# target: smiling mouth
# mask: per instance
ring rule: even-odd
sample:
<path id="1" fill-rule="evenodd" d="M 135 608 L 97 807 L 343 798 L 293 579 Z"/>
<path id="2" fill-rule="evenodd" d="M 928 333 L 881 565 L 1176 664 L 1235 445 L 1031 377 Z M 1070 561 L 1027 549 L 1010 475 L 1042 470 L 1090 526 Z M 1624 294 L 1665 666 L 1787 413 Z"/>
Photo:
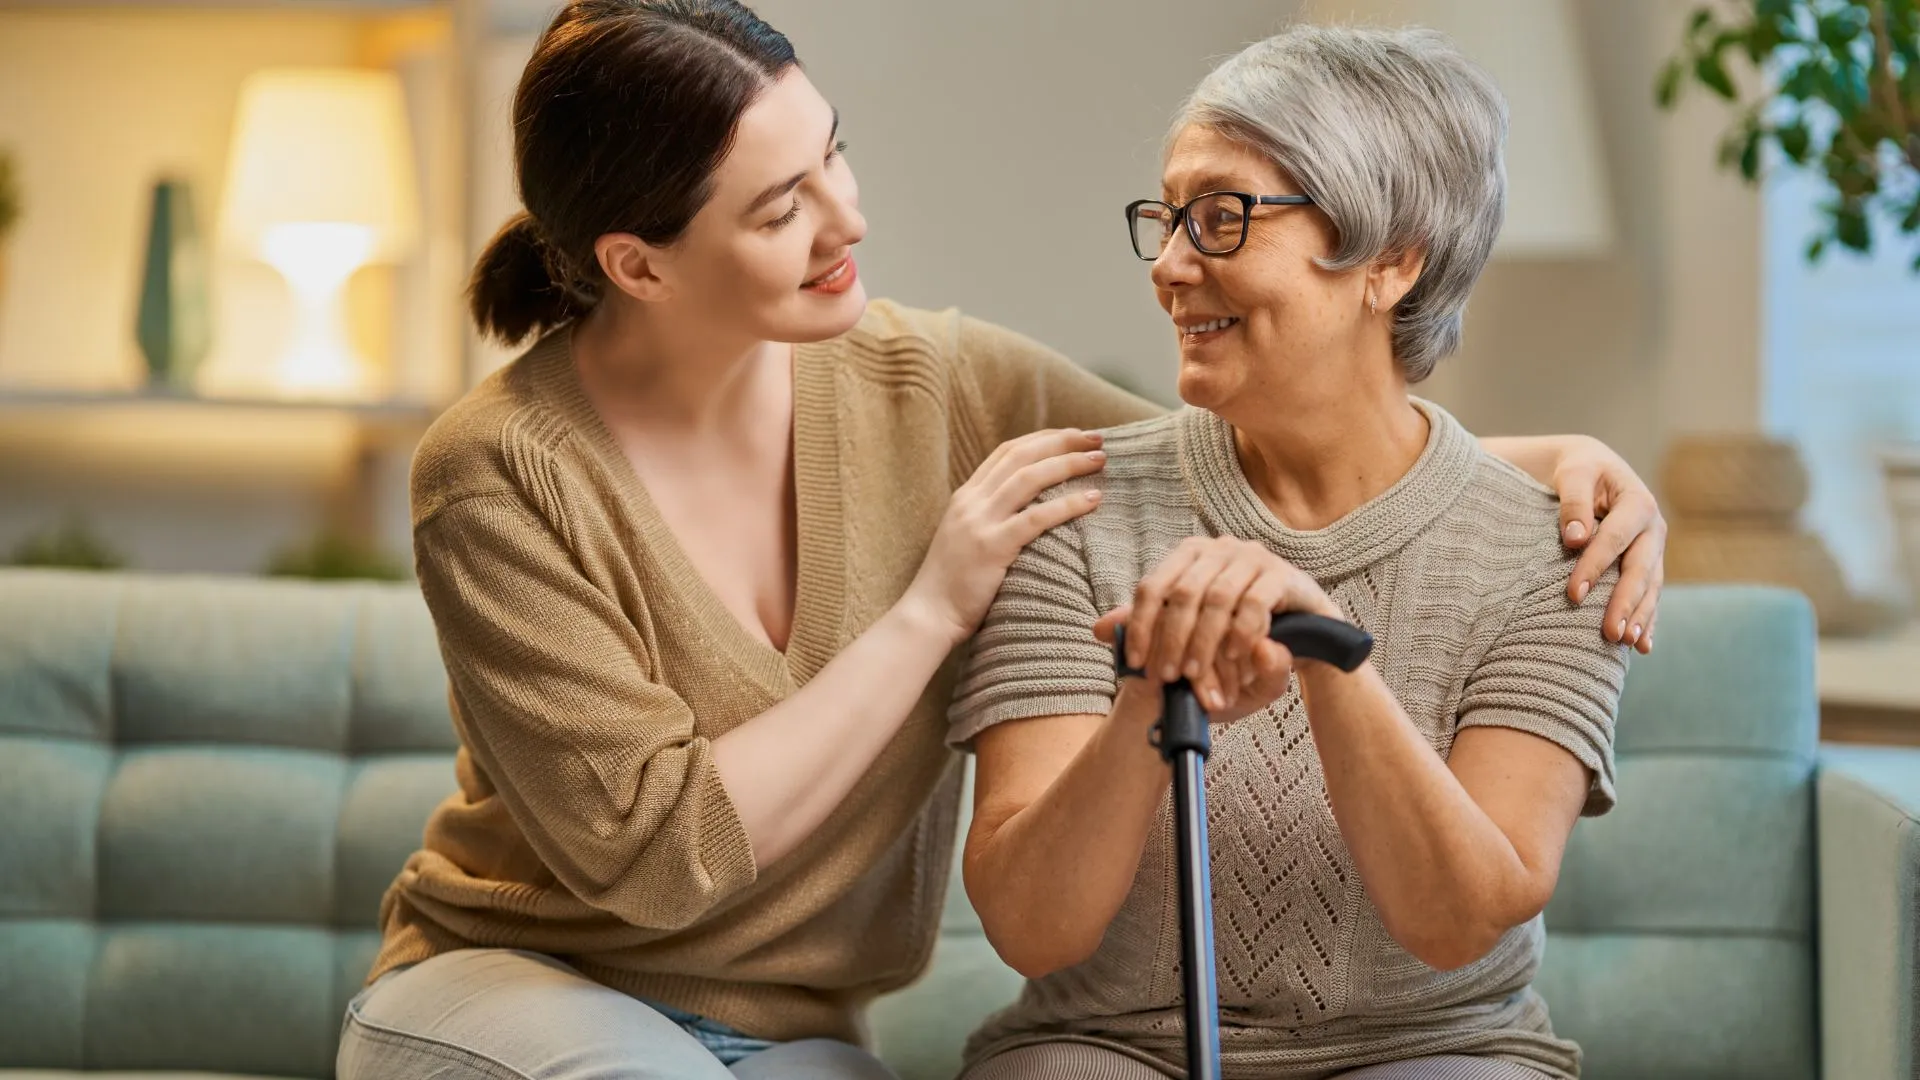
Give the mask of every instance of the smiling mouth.
<path id="1" fill-rule="evenodd" d="M 1194 343 L 1208 340 L 1219 334 L 1223 333 L 1240 323 L 1241 319 L 1234 317 L 1226 317 L 1190 324 L 1178 326 L 1183 341 Z"/>
<path id="2" fill-rule="evenodd" d="M 849 257 L 842 260 L 826 273 L 803 283 L 803 288 L 811 288 L 825 286 L 836 283 L 852 269 L 852 261 Z"/>

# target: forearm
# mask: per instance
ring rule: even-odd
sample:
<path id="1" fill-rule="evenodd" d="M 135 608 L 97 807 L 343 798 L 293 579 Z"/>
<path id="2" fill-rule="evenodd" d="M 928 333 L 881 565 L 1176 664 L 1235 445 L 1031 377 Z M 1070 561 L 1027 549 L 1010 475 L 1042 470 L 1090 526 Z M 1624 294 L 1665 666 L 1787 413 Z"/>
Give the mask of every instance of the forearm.
<path id="1" fill-rule="evenodd" d="M 1423 962 L 1445 970 L 1481 958 L 1505 931 L 1533 915 L 1536 878 L 1498 826 L 1478 805 L 1409 719 L 1370 664 L 1349 675 L 1320 663 L 1306 662 L 1297 673 L 1335 818 L 1368 892 L 1390 935 Z"/>
<path id="2" fill-rule="evenodd" d="M 757 865 L 766 866 L 794 849 L 826 820 L 889 744 L 954 645 L 949 628 L 899 603 L 826 665 L 806 685 L 779 704 L 713 740 L 715 766 L 751 842 Z"/>
<path id="3" fill-rule="evenodd" d="M 1567 449 L 1568 441 L 1581 436 L 1550 435 L 1546 436 L 1481 436 L 1478 441 L 1485 451 L 1508 462 L 1542 483 L 1552 485 L 1556 468 Z"/>
<path id="4" fill-rule="evenodd" d="M 978 807 L 967 840 L 964 863 L 965 884 L 989 940 L 1006 963 L 1030 978 L 1080 963 L 1095 951 L 1130 890 L 1169 778 L 1168 768 L 1147 740 L 1159 708 L 1153 693 L 1132 685 L 1052 784 L 1036 800 L 1008 815 L 989 804 Z"/>

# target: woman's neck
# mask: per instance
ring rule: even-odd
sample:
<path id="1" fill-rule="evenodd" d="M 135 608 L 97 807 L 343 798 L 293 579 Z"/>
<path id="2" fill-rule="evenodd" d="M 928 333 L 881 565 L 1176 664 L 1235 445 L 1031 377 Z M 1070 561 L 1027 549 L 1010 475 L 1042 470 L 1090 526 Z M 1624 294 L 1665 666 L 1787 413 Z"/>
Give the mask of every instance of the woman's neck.
<path id="1" fill-rule="evenodd" d="M 610 419 L 656 429 L 676 429 L 688 434 L 721 433 L 745 423 L 758 426 L 768 423 L 765 407 L 768 397 L 789 397 L 779 389 L 791 382 L 792 346 L 785 343 L 717 336 L 707 327 L 692 327 L 644 310 L 640 304 L 604 303 L 578 321 L 572 331 L 572 352 L 580 379 L 590 398 Z"/>
<path id="2" fill-rule="evenodd" d="M 1223 416 L 1234 428 L 1236 449 L 1242 470 L 1256 494 L 1279 521 L 1294 529 L 1313 530 L 1331 525 L 1390 488 L 1410 471 L 1427 444 L 1429 421 L 1410 401 L 1405 383 L 1396 377 L 1371 385 L 1301 387 L 1269 399 L 1273 404 L 1255 408 L 1238 408 Z"/>

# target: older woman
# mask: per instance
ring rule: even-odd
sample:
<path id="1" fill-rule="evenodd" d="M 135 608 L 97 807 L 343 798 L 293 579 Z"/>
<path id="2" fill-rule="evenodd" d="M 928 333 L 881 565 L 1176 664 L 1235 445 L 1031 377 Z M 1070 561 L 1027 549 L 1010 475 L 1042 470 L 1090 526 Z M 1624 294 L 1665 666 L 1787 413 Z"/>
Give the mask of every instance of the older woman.
<path id="1" fill-rule="evenodd" d="M 1164 679 L 1191 677 L 1221 728 L 1209 772 L 1224 1075 L 1230 1078 L 1402 1077 L 1513 1080 L 1577 1076 L 1579 1049 L 1551 1032 L 1544 1002 L 1529 988 L 1544 944 L 1541 920 L 1575 819 L 1613 805 L 1612 726 L 1627 650 L 1604 639 L 1597 605 L 1570 603 L 1552 493 L 1483 450 L 1449 414 L 1408 393 L 1458 343 L 1464 307 L 1503 218 L 1505 106 L 1493 84 L 1434 32 L 1299 27 L 1247 49 L 1207 77 L 1188 102 L 1166 155 L 1161 197 L 1128 207 L 1136 247 L 1180 336 L 1180 394 L 1194 409 L 1110 431 L 1101 507 L 1043 536 L 1014 565 L 978 639 L 953 712 L 952 740 L 978 752 L 977 807 L 966 846 L 965 882 L 996 950 L 1030 980 L 1017 1003 L 991 1020 L 970 1044 L 968 1080 L 1155 1078 L 1178 1070 L 1183 1039 L 1166 768 L 1148 742 Z M 1379 639 L 1372 662 L 1351 675 L 1286 653 L 1260 636 L 1273 610 L 1307 610 L 1355 621 Z M 1139 678 L 1117 684 L 1104 640 L 1122 619 Z"/>

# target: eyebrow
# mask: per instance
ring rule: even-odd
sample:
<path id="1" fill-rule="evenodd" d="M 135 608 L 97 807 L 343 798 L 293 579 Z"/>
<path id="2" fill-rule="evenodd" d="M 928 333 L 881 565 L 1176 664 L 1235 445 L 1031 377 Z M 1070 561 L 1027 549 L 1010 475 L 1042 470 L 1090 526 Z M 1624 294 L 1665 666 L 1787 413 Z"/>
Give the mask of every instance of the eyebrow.
<path id="1" fill-rule="evenodd" d="M 1195 195 L 1225 190 L 1240 190 L 1236 185 L 1242 182 L 1219 173 L 1207 173 L 1191 180 L 1189 184 L 1190 198 Z M 1163 187 L 1163 194 L 1170 194 L 1169 189 Z"/>
<path id="2" fill-rule="evenodd" d="M 775 183 L 762 190 L 743 213 L 743 216 L 751 215 L 776 199 L 793 191 L 807 177 L 808 173 L 804 171 Z M 837 136 L 840 118 L 837 106 L 833 110 L 833 124 L 827 141 L 830 146 Z"/>

